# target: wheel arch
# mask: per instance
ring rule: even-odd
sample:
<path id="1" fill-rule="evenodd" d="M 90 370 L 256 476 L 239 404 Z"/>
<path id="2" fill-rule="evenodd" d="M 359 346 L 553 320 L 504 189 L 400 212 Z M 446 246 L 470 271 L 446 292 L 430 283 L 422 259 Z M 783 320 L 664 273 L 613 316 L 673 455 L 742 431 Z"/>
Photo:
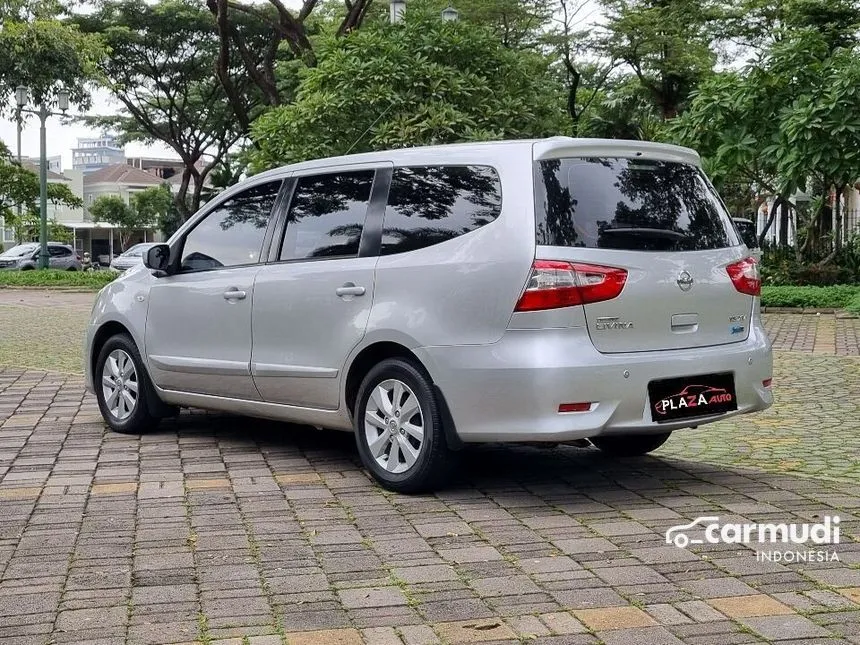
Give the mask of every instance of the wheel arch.
<path id="1" fill-rule="evenodd" d="M 120 322 L 115 320 L 107 320 L 98 328 L 93 337 L 90 354 L 88 358 L 91 373 L 95 376 L 96 362 L 102 348 L 109 338 L 118 334 L 125 334 L 129 336 L 138 347 L 139 352 L 141 348 L 139 344 L 130 330 L 127 326 Z"/>
<path id="2" fill-rule="evenodd" d="M 425 375 L 436 395 L 437 400 L 449 449 L 458 450 L 462 448 L 463 444 L 456 431 L 455 424 L 443 392 L 435 381 L 429 369 L 413 350 L 405 345 L 395 341 L 385 340 L 380 340 L 370 343 L 359 350 L 348 364 L 349 366 L 344 379 L 343 396 L 346 412 L 351 422 L 354 417 L 355 408 L 358 391 L 364 378 L 373 366 L 386 359 L 393 358 L 400 358 L 409 361 Z"/>

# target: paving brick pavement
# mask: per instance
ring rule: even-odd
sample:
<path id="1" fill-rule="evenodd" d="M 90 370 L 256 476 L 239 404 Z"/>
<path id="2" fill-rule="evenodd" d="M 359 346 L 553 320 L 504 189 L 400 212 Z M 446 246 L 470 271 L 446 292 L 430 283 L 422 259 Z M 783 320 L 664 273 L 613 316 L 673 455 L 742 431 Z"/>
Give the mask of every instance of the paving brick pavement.
<path id="1" fill-rule="evenodd" d="M 0 643 L 47 643 L 372 644 L 496 643 L 597 644 L 860 643 L 860 443 L 860 360 L 786 352 L 777 357 L 777 407 L 767 413 L 679 433 L 652 457 L 612 461 L 591 450 L 571 448 L 483 447 L 464 453 L 458 478 L 436 495 L 409 497 L 381 491 L 360 468 L 350 436 L 235 417 L 189 413 L 142 437 L 107 433 L 79 377 L 9 368 L 0 370 Z M 840 515 L 842 535 L 837 562 L 778 563 L 757 561 L 754 551 L 738 545 L 698 545 L 683 550 L 664 543 L 665 529 L 708 514 L 728 521 L 812 522 L 827 514 Z"/>
<path id="2" fill-rule="evenodd" d="M 856 344 L 858 321 L 825 316 L 767 314 L 767 326 L 778 350 L 775 367 L 776 406 L 767 412 L 680 432 L 651 457 L 610 461 L 592 449 L 491 446 L 467 450 L 455 481 L 436 495 L 407 497 L 380 490 L 361 469 L 350 435 L 225 416 L 187 412 L 152 434 L 139 437 L 106 433 L 93 398 L 85 394 L 79 375 L 0 367 L 0 643 L 31 643 L 276 645 L 489 643 L 602 644 L 607 645 L 775 643 L 860 645 L 860 362 Z M 665 543 L 666 528 L 712 514 L 724 521 L 807 522 L 834 514 L 841 516 L 838 562 L 761 562 L 749 548 L 736 545 L 694 545 L 684 550 Z M 27 297 L 13 305 L 0 289 L 0 318 L 47 307 Z M 62 295 L 61 311 L 85 320 L 92 295 Z"/>

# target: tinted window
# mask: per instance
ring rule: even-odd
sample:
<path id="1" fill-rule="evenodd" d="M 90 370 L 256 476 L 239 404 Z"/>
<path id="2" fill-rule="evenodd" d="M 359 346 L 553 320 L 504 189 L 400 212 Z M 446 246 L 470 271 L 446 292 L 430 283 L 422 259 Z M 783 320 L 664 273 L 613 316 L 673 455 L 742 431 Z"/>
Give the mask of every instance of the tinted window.
<path id="1" fill-rule="evenodd" d="M 252 187 L 234 196 L 215 208 L 187 236 L 184 243 L 181 266 L 183 270 L 198 270 L 252 264 L 259 261 L 265 232 L 281 183 L 276 181 Z"/>
<path id="2" fill-rule="evenodd" d="M 65 247 L 49 246 L 48 250 L 51 257 L 66 257 L 71 255 L 71 250 Z"/>
<path id="3" fill-rule="evenodd" d="M 281 261 L 307 258 L 357 256 L 374 177 L 374 170 L 309 176 L 299 178 L 289 210 L 287 227 L 280 255 Z"/>
<path id="4" fill-rule="evenodd" d="M 543 245 L 651 251 L 688 251 L 721 248 L 731 245 L 727 227 L 728 219 L 721 202 L 699 169 L 691 165 L 669 162 L 605 158 L 601 159 L 564 159 L 538 162 L 536 183 L 536 219 L 537 243 Z"/>
<path id="5" fill-rule="evenodd" d="M 470 232 L 495 220 L 501 211 L 501 184 L 494 168 L 479 166 L 429 166 L 397 168 L 394 172 L 383 223 L 382 255 L 414 250 L 434 245 Z"/>

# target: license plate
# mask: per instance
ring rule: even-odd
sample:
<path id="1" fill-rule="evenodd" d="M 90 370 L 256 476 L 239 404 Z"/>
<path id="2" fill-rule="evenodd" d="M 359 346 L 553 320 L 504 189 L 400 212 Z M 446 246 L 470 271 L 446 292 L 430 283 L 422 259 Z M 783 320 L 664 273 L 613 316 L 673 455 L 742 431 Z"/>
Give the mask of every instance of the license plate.
<path id="1" fill-rule="evenodd" d="M 653 381 L 649 383 L 648 388 L 652 421 L 659 423 L 682 419 L 720 414 L 738 409 L 732 373 L 718 373 Z"/>

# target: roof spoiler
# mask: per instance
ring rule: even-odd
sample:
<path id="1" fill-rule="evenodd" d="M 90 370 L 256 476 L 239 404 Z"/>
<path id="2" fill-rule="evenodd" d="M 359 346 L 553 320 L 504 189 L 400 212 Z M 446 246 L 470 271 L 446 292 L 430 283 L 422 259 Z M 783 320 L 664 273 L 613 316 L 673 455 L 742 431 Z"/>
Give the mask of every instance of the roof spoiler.
<path id="1" fill-rule="evenodd" d="M 689 148 L 668 144 L 643 141 L 560 137 L 554 137 L 534 142 L 533 147 L 533 157 L 535 161 L 553 159 L 575 157 L 604 157 L 641 158 L 682 163 L 701 167 L 701 159 L 697 152 Z"/>

